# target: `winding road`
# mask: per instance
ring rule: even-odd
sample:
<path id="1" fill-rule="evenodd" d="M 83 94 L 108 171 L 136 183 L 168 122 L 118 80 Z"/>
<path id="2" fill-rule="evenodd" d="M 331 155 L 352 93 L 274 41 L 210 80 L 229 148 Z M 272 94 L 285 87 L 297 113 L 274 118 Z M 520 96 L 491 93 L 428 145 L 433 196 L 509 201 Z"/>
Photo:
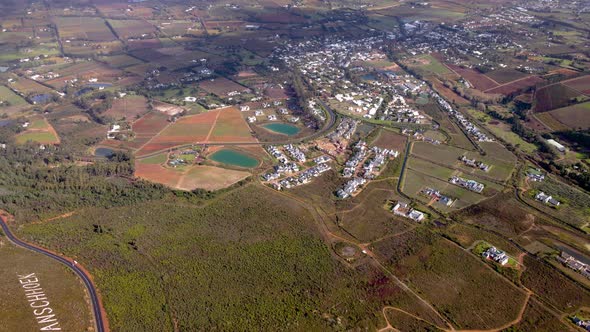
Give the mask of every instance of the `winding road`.
<path id="1" fill-rule="evenodd" d="M 5 235 L 12 243 L 18 246 L 44 255 L 65 265 L 74 271 L 83 281 L 91 299 L 93 312 L 95 319 L 96 331 L 101 332 L 107 332 L 109 328 L 105 328 L 106 324 L 106 320 L 101 309 L 102 307 L 95 287 L 87 272 L 76 264 L 75 261 L 67 259 L 50 251 L 27 243 L 22 241 L 13 235 L 8 226 L 4 217 L 0 217 L 0 224 Z"/>

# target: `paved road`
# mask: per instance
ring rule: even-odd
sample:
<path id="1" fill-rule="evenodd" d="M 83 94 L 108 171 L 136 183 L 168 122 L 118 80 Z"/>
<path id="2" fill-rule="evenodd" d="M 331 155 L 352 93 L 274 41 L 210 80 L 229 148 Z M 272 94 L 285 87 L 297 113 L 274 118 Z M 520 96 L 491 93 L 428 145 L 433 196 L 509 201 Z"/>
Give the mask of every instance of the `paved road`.
<path id="1" fill-rule="evenodd" d="M 44 249 L 34 246 L 20 240 L 14 236 L 3 218 L 0 218 L 0 224 L 4 233 L 10 241 L 16 245 L 47 256 L 65 265 L 74 271 L 83 281 L 87 289 L 91 299 L 95 319 L 96 327 L 98 332 L 105 332 L 103 317 L 96 290 L 92 282 L 86 272 L 69 260 Z"/>

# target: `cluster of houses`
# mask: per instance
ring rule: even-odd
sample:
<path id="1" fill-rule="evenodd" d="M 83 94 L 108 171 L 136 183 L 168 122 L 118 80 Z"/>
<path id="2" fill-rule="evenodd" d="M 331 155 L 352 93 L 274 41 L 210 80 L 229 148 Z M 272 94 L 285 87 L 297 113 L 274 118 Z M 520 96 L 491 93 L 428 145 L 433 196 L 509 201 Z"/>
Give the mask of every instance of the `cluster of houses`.
<path id="1" fill-rule="evenodd" d="M 354 178 L 347 183 L 344 188 L 338 191 L 337 195 L 341 198 L 347 198 L 363 184 L 368 180 L 373 179 L 380 171 L 388 158 L 395 158 L 399 155 L 398 151 L 376 147 L 368 148 L 366 142 L 360 139 L 353 147 L 354 154 L 345 163 L 345 167 L 343 168 L 342 175 L 345 178 Z M 361 184 L 359 179 L 365 180 Z M 371 158 L 367 158 L 370 156 L 374 156 Z M 358 167 L 362 164 L 362 168 Z"/>
<path id="2" fill-rule="evenodd" d="M 424 141 L 430 143 L 434 145 L 440 145 L 441 141 L 437 139 L 434 139 L 430 137 L 424 135 L 424 131 L 422 130 L 415 130 L 408 128 L 403 128 L 401 132 L 401 133 L 405 135 L 412 136 L 415 140 Z"/>
<path id="3" fill-rule="evenodd" d="M 589 279 L 590 279 L 590 266 L 580 261 L 574 257 L 564 252 L 562 252 L 557 258 L 558 261 L 569 268 L 576 271 L 581 274 L 585 277 Z"/>
<path id="4" fill-rule="evenodd" d="M 450 183 L 461 186 L 469 190 L 473 191 L 477 193 L 481 193 L 484 189 L 485 185 L 476 181 L 463 178 L 455 176 L 453 176 L 449 181 Z"/>
<path id="5" fill-rule="evenodd" d="M 343 170 L 343 177 L 348 178 L 352 177 L 356 172 L 357 168 L 365 158 L 368 150 L 366 142 L 360 140 L 354 145 L 353 149 L 354 153 L 352 157 L 346 161 L 345 166 Z"/>
<path id="6" fill-rule="evenodd" d="M 380 61 L 386 58 L 385 54 L 377 45 L 383 41 L 382 35 L 355 40 L 345 39 L 338 37 L 330 37 L 291 44 L 287 44 L 274 52 L 274 56 L 283 61 L 286 66 L 298 69 L 303 75 L 307 82 L 314 86 L 314 89 L 324 96 L 328 97 L 332 106 L 344 111 L 367 118 L 377 118 L 383 104 L 385 92 L 394 93 L 396 85 L 402 85 L 403 81 L 392 84 L 386 80 L 377 80 L 377 75 L 371 79 L 356 80 L 350 77 L 350 73 L 357 77 L 363 77 L 363 74 L 371 74 L 373 71 L 361 65 L 369 61 Z M 408 89 L 417 90 L 421 85 L 408 83 L 404 88 L 398 88 L 406 92 Z M 315 102 L 310 100 L 309 109 L 313 112 L 318 111 Z"/>
<path id="7" fill-rule="evenodd" d="M 339 141 L 341 139 L 350 140 L 355 132 L 357 127 L 360 122 L 359 120 L 355 120 L 351 118 L 344 118 L 338 125 L 335 131 L 331 132 L 327 137 L 333 142 Z"/>
<path id="8" fill-rule="evenodd" d="M 590 320 L 586 319 L 586 320 L 581 319 L 575 316 L 572 318 L 572 322 L 578 326 L 586 330 L 586 331 L 590 331 Z"/>
<path id="9" fill-rule="evenodd" d="M 422 194 L 427 197 L 443 205 L 448 207 L 452 206 L 455 201 L 451 198 L 445 195 L 444 195 L 438 190 L 428 187 L 421 190 L 421 194 Z"/>
<path id="10" fill-rule="evenodd" d="M 394 95 L 389 103 L 387 108 L 384 112 L 384 117 L 383 115 L 382 120 L 391 120 L 396 122 L 405 123 L 425 124 L 428 122 L 426 117 L 419 111 L 415 109 L 408 106 L 404 97 L 400 95 Z"/>
<path id="11" fill-rule="evenodd" d="M 341 189 L 337 190 L 336 194 L 338 198 L 345 199 L 355 194 L 367 181 L 367 180 L 361 177 L 355 177 L 347 182 Z"/>
<path id="12" fill-rule="evenodd" d="M 426 214 L 410 207 L 408 203 L 399 201 L 393 206 L 392 211 L 394 214 L 402 217 L 411 219 L 418 222 L 422 221 L 426 218 Z"/>
<path id="13" fill-rule="evenodd" d="M 304 153 L 297 147 L 291 144 L 289 144 L 284 146 L 284 148 L 291 157 L 295 160 L 302 163 L 306 161 L 306 157 Z"/>
<path id="14" fill-rule="evenodd" d="M 490 168 L 490 165 L 488 165 L 480 161 L 476 161 L 475 159 L 469 159 L 464 155 L 460 157 L 460 160 L 466 165 L 475 168 L 477 168 L 483 171 L 488 172 Z"/>
<path id="15" fill-rule="evenodd" d="M 489 137 L 484 133 L 476 126 L 465 118 L 465 116 L 458 111 L 454 110 L 450 104 L 439 95 L 433 92 L 433 96 L 437 101 L 440 107 L 446 111 L 453 116 L 458 123 L 464 128 L 466 132 L 473 136 L 477 141 L 482 142 L 490 142 L 494 140 Z"/>
<path id="16" fill-rule="evenodd" d="M 317 106 L 317 102 L 314 100 L 309 100 L 308 103 L 308 108 L 311 114 L 312 115 L 316 118 L 322 122 L 326 121 L 326 117 L 324 111 Z"/>
<path id="17" fill-rule="evenodd" d="M 486 250 L 482 253 L 482 257 L 486 259 L 490 259 L 502 265 L 506 265 L 509 261 L 509 257 L 504 251 L 498 250 L 496 247 L 492 246 Z"/>
<path id="18" fill-rule="evenodd" d="M 535 199 L 547 205 L 554 207 L 558 207 L 560 204 L 561 203 L 550 195 L 548 195 L 542 191 L 541 191 L 535 195 Z"/>
<path id="19" fill-rule="evenodd" d="M 272 172 L 264 174 L 262 177 L 264 181 L 270 181 L 278 179 L 283 174 L 290 174 L 294 173 L 299 172 L 299 165 L 294 162 L 289 160 L 285 154 L 275 146 L 268 146 L 267 150 L 269 154 L 278 160 L 279 164 L 274 167 Z"/>
<path id="20" fill-rule="evenodd" d="M 394 158 L 398 157 L 399 153 L 398 151 L 376 147 L 376 146 L 371 148 L 371 152 L 374 154 L 374 158 L 367 160 L 363 166 L 363 178 L 370 179 L 374 178 L 377 172 L 381 171 L 382 166 L 384 165 L 387 158 Z"/>
<path id="21" fill-rule="evenodd" d="M 327 156 L 323 155 L 313 159 L 316 165 L 300 172 L 300 166 L 297 162 L 303 163 L 307 160 L 304 153 L 298 148 L 290 144 L 282 147 L 295 161 L 291 161 L 280 149 L 274 146 L 267 146 L 267 152 L 279 161 L 279 164 L 274 166 L 272 171 L 262 175 L 262 179 L 270 183 L 277 190 L 287 189 L 308 183 L 315 177 L 317 177 L 331 169 L 329 162 L 332 160 Z M 292 175 L 288 177 L 280 180 L 279 179 L 284 175 Z"/>
<path id="22" fill-rule="evenodd" d="M 527 178 L 535 182 L 540 182 L 544 181 L 545 177 L 546 176 L 539 171 L 541 170 L 534 170 L 536 171 L 529 170 L 527 173 Z"/>
<path id="23" fill-rule="evenodd" d="M 278 190 L 287 189 L 309 183 L 313 177 L 317 177 L 325 172 L 330 170 L 331 168 L 327 162 L 323 162 L 318 164 L 299 173 L 295 176 L 292 176 L 281 180 L 273 184 L 274 188 Z"/>

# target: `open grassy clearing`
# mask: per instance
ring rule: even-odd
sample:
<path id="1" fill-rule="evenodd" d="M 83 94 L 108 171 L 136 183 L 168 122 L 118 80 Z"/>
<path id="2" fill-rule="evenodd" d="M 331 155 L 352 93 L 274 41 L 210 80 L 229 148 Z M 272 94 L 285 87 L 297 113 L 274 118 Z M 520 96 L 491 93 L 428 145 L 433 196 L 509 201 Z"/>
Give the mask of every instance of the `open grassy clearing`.
<path id="1" fill-rule="evenodd" d="M 438 145 L 434 145 L 426 142 L 414 142 L 411 153 L 421 159 L 426 160 L 452 168 L 460 169 L 464 173 L 475 175 L 484 178 L 505 181 L 509 178 L 515 166 L 516 161 L 516 157 L 506 150 L 500 151 L 504 148 L 500 145 L 493 151 L 484 156 L 474 151 L 469 151 L 455 147 L 442 144 Z M 461 156 L 465 156 L 470 159 L 483 162 L 491 166 L 490 170 L 486 172 L 478 168 L 471 167 L 466 165 L 460 160 Z"/>
<path id="2" fill-rule="evenodd" d="M 412 224 L 405 220 L 395 217 L 389 210 L 390 206 L 389 202 L 400 200 L 394 189 L 395 184 L 394 181 L 383 181 L 369 184 L 363 191 L 349 202 L 342 202 L 336 214 L 336 222 L 350 234 L 362 242 L 370 242 L 387 235 L 402 232 L 410 228 Z"/>
<path id="3" fill-rule="evenodd" d="M 463 208 L 479 202 L 486 198 L 485 196 L 468 190 L 464 188 L 454 185 L 445 180 L 435 178 L 410 168 L 406 170 L 402 188 L 403 193 L 425 204 L 429 203 L 430 199 L 420 194 L 420 191 L 427 187 L 429 187 L 440 191 L 445 195 L 457 201 L 450 207 L 443 206 L 437 204 L 433 206 L 438 209 L 447 212 L 457 209 Z"/>
<path id="4" fill-rule="evenodd" d="M 375 249 L 379 254 L 387 259 L 387 264 L 403 280 L 416 289 L 459 329 L 485 329 L 499 327 L 517 317 L 519 311 L 524 304 L 525 296 L 524 292 L 496 274 L 491 269 L 483 268 L 481 260 L 441 237 L 434 234 L 424 227 L 420 227 L 396 237 L 386 239 L 375 244 Z"/>
<path id="5" fill-rule="evenodd" d="M 0 310 L 3 314 L 1 330 L 10 331 L 25 330 L 29 331 L 38 330 L 55 322 L 51 321 L 54 317 L 59 324 L 52 327 L 75 331 L 85 331 L 94 328 L 90 305 L 87 301 L 87 295 L 83 283 L 73 272 L 63 265 L 40 254 L 15 246 L 2 234 L 0 238 L 0 261 L 2 265 L 0 272 L 0 285 L 3 294 L 0 300 Z M 29 303 L 24 289 L 19 281 L 19 276 L 25 276 L 35 273 L 34 277 L 22 279 L 24 281 L 37 279 L 49 303 L 39 315 L 35 315 L 34 309 L 29 305 L 33 304 L 39 306 L 45 304 L 41 301 Z M 48 323 L 38 323 L 37 317 L 48 315 L 52 314 L 56 316 L 47 318 Z"/>
<path id="6" fill-rule="evenodd" d="M 551 176 L 547 176 L 543 182 L 531 182 L 532 189 L 526 192 L 523 196 L 528 200 L 530 204 L 535 206 L 548 214 L 556 217 L 577 228 L 581 228 L 590 222 L 590 196 L 582 191 L 555 179 Z M 549 195 L 551 195 L 561 203 L 559 207 L 555 208 L 550 207 L 534 199 L 534 197 L 540 190 Z"/>
<path id="7" fill-rule="evenodd" d="M 21 97 L 8 88 L 4 86 L 0 86 L 0 110 L 2 110 L 9 107 L 15 106 L 19 106 L 28 105 L 28 103 Z"/>
<path id="8" fill-rule="evenodd" d="M 29 141 L 31 141 L 42 144 L 58 144 L 60 140 L 56 133 L 54 129 L 45 118 L 41 117 L 36 117 L 31 120 L 29 127 L 24 131 L 16 135 L 16 143 L 23 144 Z"/>
<path id="9" fill-rule="evenodd" d="M 446 66 L 440 62 L 430 54 L 425 54 L 417 57 L 411 58 L 407 61 L 409 65 L 416 68 L 416 69 L 430 73 L 441 75 L 449 74 L 450 70 Z"/>
<path id="10" fill-rule="evenodd" d="M 511 256 L 516 257 L 523 252 L 511 242 L 500 236 L 494 233 L 478 227 L 477 225 L 461 224 L 455 223 L 439 231 L 444 235 L 460 245 L 464 248 L 468 248 L 478 241 L 483 240 L 494 245 L 509 254 Z"/>
<path id="11" fill-rule="evenodd" d="M 538 148 L 533 144 L 529 143 L 523 140 L 520 136 L 513 132 L 507 124 L 501 123 L 498 121 L 490 121 L 484 126 L 495 135 L 506 142 L 514 146 L 518 146 L 521 150 L 527 153 L 533 153 Z M 491 146 L 491 144 L 483 144 L 488 142 L 482 142 L 481 145 L 484 146 L 486 145 Z"/>

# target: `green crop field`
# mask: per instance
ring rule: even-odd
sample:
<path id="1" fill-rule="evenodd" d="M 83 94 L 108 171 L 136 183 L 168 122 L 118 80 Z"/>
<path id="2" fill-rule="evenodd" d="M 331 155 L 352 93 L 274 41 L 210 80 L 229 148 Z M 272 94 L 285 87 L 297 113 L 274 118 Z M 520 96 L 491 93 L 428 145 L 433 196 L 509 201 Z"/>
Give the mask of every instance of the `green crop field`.
<path id="1" fill-rule="evenodd" d="M 9 103 L 9 105 L 1 104 L 0 105 L 0 110 L 4 107 L 11 106 L 20 106 L 29 104 L 23 99 L 23 98 L 16 94 L 11 90 L 4 86 L 0 86 L 0 101 Z"/>
<path id="2" fill-rule="evenodd" d="M 523 151 L 527 153 L 531 153 L 537 150 L 536 146 L 523 140 L 520 136 L 510 130 L 507 126 L 501 125 L 497 125 L 487 124 L 486 127 L 489 130 L 495 135 L 507 142 L 515 146 L 517 146 Z"/>
<path id="3" fill-rule="evenodd" d="M 138 160 L 139 163 L 146 164 L 161 164 L 165 163 L 168 159 L 167 155 L 166 153 L 162 153 L 153 156 L 141 159 Z"/>
<path id="4" fill-rule="evenodd" d="M 26 132 L 21 134 L 16 137 L 16 142 L 20 144 L 25 143 L 31 141 L 43 144 L 53 144 L 58 142 L 58 139 L 53 132 Z"/>
<path id="5" fill-rule="evenodd" d="M 432 73 L 442 75 L 450 73 L 450 70 L 446 66 L 429 54 L 420 56 L 414 59 L 415 65 L 421 70 Z"/>

